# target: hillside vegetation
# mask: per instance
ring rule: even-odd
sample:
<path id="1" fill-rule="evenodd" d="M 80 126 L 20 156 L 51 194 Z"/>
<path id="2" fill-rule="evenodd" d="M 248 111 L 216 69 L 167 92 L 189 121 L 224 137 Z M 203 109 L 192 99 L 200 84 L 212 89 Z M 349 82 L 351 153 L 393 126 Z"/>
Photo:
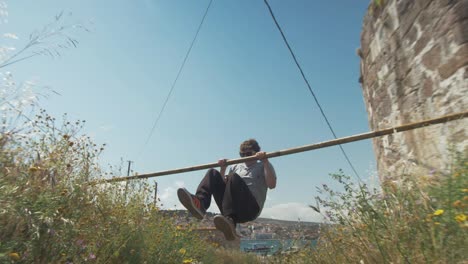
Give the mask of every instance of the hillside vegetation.
<path id="1" fill-rule="evenodd" d="M 385 183 L 382 190 L 370 189 L 364 184 L 354 184 L 349 177 L 340 173 L 331 176 L 343 185 L 344 192 L 337 192 L 325 185 L 319 188 L 320 195 L 314 208 L 325 216 L 328 224 L 322 226 L 317 246 L 288 254 L 282 254 L 262 259 L 256 256 L 223 249 L 199 236 L 189 228 L 181 228 L 175 225 L 170 216 L 162 213 L 154 205 L 150 187 L 142 181 L 127 185 L 120 184 L 92 184 L 97 179 L 111 177 L 112 173 L 103 172 L 97 158 L 104 148 L 93 143 L 89 137 L 80 134 L 84 121 L 68 121 L 66 115 L 60 124 L 43 110 L 37 115 L 23 123 L 17 122 L 2 131 L 0 138 L 0 262 L 25 263 L 260 263 L 460 263 L 468 259 L 467 247 L 468 227 L 467 217 L 468 199 L 468 163 L 465 156 L 459 154 L 454 156 L 450 174 L 418 176 L 401 175 L 399 183 Z M 14 119 L 4 119 L 4 124 Z"/>

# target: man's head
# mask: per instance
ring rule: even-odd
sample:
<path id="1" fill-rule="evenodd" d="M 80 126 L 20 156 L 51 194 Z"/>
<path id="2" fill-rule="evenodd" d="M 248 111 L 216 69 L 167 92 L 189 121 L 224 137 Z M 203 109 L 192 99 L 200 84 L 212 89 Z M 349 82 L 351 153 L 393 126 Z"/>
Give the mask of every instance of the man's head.
<path id="1" fill-rule="evenodd" d="M 258 143 L 255 139 L 249 139 L 245 141 L 240 145 L 240 150 L 239 155 L 242 157 L 252 156 L 253 155 L 261 150 L 261 149 Z"/>

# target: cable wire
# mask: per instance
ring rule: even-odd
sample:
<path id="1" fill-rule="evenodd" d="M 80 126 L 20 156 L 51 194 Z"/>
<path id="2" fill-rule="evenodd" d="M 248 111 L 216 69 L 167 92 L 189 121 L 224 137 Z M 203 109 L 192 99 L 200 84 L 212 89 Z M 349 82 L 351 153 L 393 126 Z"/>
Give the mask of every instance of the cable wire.
<path id="1" fill-rule="evenodd" d="M 337 139 L 336 133 L 334 131 L 320 103 L 319 102 L 317 97 L 313 91 L 310 84 L 303 71 L 290 45 L 286 38 L 284 33 L 275 16 L 270 5 L 267 0 L 264 0 L 264 4 L 265 3 L 274 22 L 282 37 L 294 61 L 302 76 L 302 77 L 306 84 L 313 98 L 329 128 L 335 139 Z M 339 146 L 344 156 L 355 175 L 361 182 L 361 179 L 355 168 L 352 163 L 341 144 Z"/>
<path id="2" fill-rule="evenodd" d="M 185 57 L 173 82 L 170 90 L 157 117 L 152 127 L 148 136 L 145 141 L 145 143 L 142 148 L 139 154 L 138 153 L 138 157 L 142 154 L 143 150 L 147 144 L 148 144 L 163 113 L 171 95 L 174 89 L 183 69 L 186 63 L 192 49 L 201 29 L 209 10 L 213 0 L 210 0 L 210 1 L 207 7 L 200 23 L 198 27 L 195 35 L 185 56 Z"/>

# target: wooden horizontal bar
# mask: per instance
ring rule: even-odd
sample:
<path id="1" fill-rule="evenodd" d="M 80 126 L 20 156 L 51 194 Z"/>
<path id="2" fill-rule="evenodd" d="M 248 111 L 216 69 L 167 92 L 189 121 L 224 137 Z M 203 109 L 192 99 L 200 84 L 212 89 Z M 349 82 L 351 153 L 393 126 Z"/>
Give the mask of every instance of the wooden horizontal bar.
<path id="1" fill-rule="evenodd" d="M 338 145 L 363 140 L 382 136 L 428 126 L 443 123 L 468 117 L 468 111 L 465 112 L 447 115 L 442 117 L 412 123 L 398 126 L 381 130 L 374 131 L 336 139 L 324 142 L 313 144 L 267 153 L 265 157 L 271 158 L 298 153 Z M 161 176 L 182 173 L 219 167 L 218 162 L 194 166 L 151 173 L 124 177 L 117 177 L 98 181 L 95 183 L 117 182 L 121 181 L 141 179 Z M 241 163 L 248 161 L 255 160 L 254 156 L 228 160 L 225 164 L 229 165 Z"/>

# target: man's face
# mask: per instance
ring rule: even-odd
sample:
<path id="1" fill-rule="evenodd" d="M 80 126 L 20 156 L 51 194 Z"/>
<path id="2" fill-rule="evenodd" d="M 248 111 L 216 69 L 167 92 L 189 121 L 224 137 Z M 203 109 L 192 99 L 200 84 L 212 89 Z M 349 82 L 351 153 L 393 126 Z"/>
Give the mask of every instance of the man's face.
<path id="1" fill-rule="evenodd" d="M 246 150 L 244 151 L 239 153 L 241 157 L 248 157 L 253 156 L 257 153 L 255 151 L 251 150 Z M 250 160 L 252 161 L 247 161 L 245 162 L 246 166 L 248 166 L 252 165 L 256 163 L 256 160 Z"/>

